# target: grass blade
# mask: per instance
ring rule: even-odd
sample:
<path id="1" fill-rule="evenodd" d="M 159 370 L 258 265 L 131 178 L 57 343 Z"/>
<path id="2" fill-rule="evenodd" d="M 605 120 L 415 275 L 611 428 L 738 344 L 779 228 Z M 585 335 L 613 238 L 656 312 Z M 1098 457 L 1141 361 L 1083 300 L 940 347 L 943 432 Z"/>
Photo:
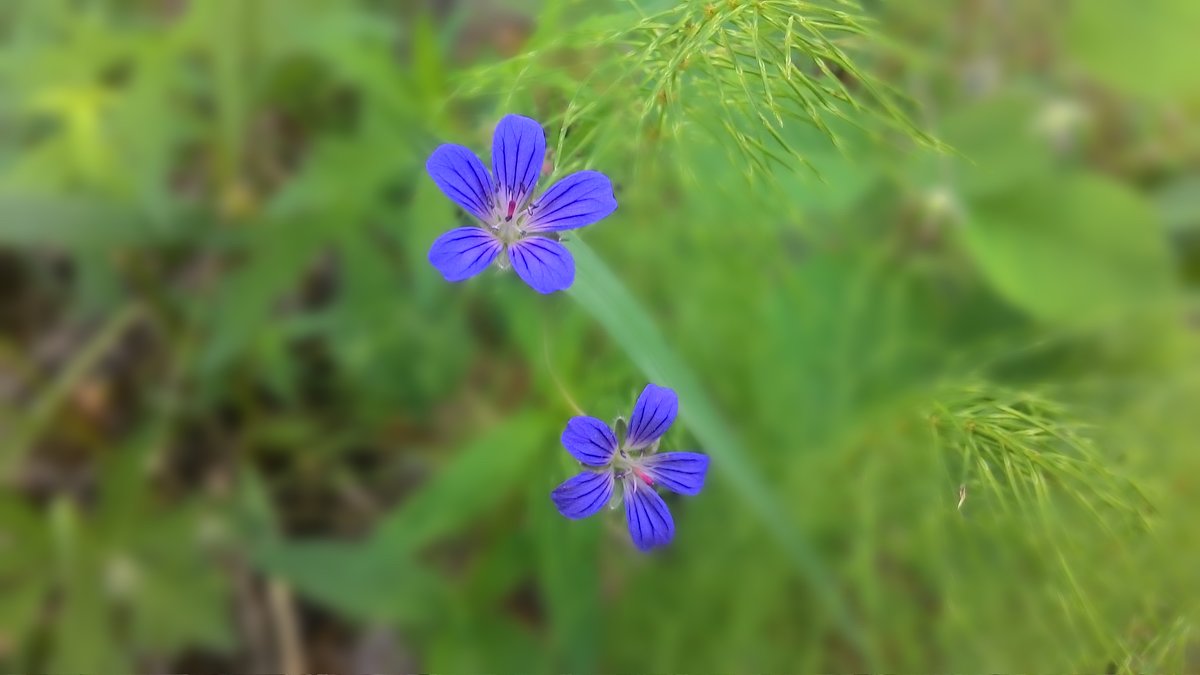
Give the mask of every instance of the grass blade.
<path id="1" fill-rule="evenodd" d="M 576 239 L 568 244 L 577 264 L 576 280 L 569 292 L 608 332 L 640 370 L 653 382 L 670 386 L 677 391 L 681 400 L 680 415 L 713 460 L 713 471 L 729 482 L 794 564 L 798 572 L 824 607 L 831 620 L 869 663 L 875 662 L 863 633 L 849 613 L 833 576 L 793 526 L 782 519 L 778 500 L 755 467 L 733 430 L 724 422 L 695 375 L 669 345 L 648 314 L 598 256 L 584 243 Z"/>

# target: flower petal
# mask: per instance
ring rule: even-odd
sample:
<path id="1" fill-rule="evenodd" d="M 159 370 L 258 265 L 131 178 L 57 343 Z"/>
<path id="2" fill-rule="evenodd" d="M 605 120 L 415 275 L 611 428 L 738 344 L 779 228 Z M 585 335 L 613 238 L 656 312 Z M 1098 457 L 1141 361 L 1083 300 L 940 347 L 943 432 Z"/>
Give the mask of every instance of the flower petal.
<path id="1" fill-rule="evenodd" d="M 611 181 L 604 174 L 594 171 L 583 171 L 567 176 L 550 187 L 532 206 L 528 230 L 546 232 L 567 230 L 587 226 L 609 216 L 617 207 Z"/>
<path id="2" fill-rule="evenodd" d="M 502 249 L 501 242 L 484 229 L 476 227 L 465 227 L 452 230 L 440 236 L 432 245 L 428 255 L 429 262 L 442 274 L 447 281 L 458 282 L 474 276 L 491 264 Z"/>
<path id="3" fill-rule="evenodd" d="M 647 486 L 636 478 L 626 478 L 624 482 L 624 500 L 628 527 L 634 544 L 639 550 L 646 551 L 656 546 L 664 545 L 670 542 L 674 535 L 674 525 L 672 517 L 664 501 L 653 488 Z"/>
<path id="4" fill-rule="evenodd" d="M 546 145 L 544 131 L 539 123 L 530 118 L 516 115 L 507 115 L 498 122 L 494 135 L 492 163 L 495 181 L 494 185 L 501 201 L 501 206 L 508 207 L 509 214 L 522 205 L 532 192 L 543 165 Z"/>
<path id="5" fill-rule="evenodd" d="M 686 495 L 694 495 L 699 493 L 703 487 L 709 465 L 709 456 L 692 452 L 665 452 L 646 457 L 640 463 L 640 468 L 653 479 L 656 484 L 660 484 L 673 492 Z"/>
<path id="6" fill-rule="evenodd" d="M 678 408 L 678 398 L 672 389 L 652 384 L 648 384 L 638 398 L 631 416 L 626 444 L 629 449 L 638 449 L 649 445 L 662 436 L 669 428 L 675 419 Z"/>
<path id="7" fill-rule="evenodd" d="M 543 237 L 528 237 L 510 245 L 508 251 L 513 268 L 517 275 L 530 286 L 540 293 L 546 294 L 569 288 L 573 282 L 575 273 L 574 261 L 569 251 L 559 243 Z"/>
<path id="8" fill-rule="evenodd" d="M 430 176 L 445 195 L 469 213 L 480 219 L 486 219 L 492 211 L 492 198 L 491 179 L 483 163 L 468 149 L 462 146 L 446 144 L 439 147 L 429 157 L 426 167 Z"/>
<path id="9" fill-rule="evenodd" d="M 569 420 L 561 436 L 562 445 L 575 459 L 588 466 L 600 467 L 608 463 L 617 449 L 617 439 L 607 424 L 597 418 L 585 416 L 576 416 Z"/>
<path id="10" fill-rule="evenodd" d="M 552 491 L 551 498 L 560 513 L 567 518 L 580 519 L 593 515 L 604 507 L 612 496 L 614 481 L 613 473 L 609 471 L 596 472 L 585 471 L 567 480 Z"/>

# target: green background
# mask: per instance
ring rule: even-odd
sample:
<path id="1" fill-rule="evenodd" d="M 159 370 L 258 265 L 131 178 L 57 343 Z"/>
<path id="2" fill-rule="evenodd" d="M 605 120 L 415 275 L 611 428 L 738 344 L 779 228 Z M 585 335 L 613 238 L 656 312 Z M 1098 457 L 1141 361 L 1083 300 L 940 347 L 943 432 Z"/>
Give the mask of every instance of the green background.
<path id="1" fill-rule="evenodd" d="M 0 670 L 35 672 L 1182 672 L 1200 670 L 1200 455 L 1196 450 L 1200 396 L 1200 80 L 1195 71 L 1195 0 L 804 2 L 799 0 L 631 1 L 11 0 L 0 5 Z M 487 161 L 493 124 L 508 112 L 542 121 L 550 150 L 542 184 L 584 167 L 612 176 L 620 206 L 613 216 L 568 238 L 579 272 L 572 290 L 544 298 L 495 268 L 463 284 L 447 284 L 424 259 L 434 238 L 464 218 L 424 174 L 425 157 L 442 141 L 467 145 Z M 624 416 L 647 381 L 677 389 L 682 410 L 663 447 L 711 454 L 707 487 L 698 497 L 669 496 L 677 539 L 649 556 L 632 549 L 620 510 L 575 523 L 557 515 L 547 493 L 577 469 L 557 440 L 570 415 Z"/>

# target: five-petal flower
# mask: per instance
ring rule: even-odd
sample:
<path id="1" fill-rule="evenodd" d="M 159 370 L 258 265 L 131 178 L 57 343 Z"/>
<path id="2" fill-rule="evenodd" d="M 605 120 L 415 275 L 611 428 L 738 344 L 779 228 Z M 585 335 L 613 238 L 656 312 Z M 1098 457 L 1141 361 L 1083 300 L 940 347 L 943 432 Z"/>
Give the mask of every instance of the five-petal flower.
<path id="1" fill-rule="evenodd" d="M 617 481 L 621 484 L 628 528 L 635 546 L 644 551 L 670 542 L 674 535 L 674 522 L 666 504 L 655 490 L 656 484 L 683 495 L 695 495 L 703 488 L 710 458 L 703 454 L 691 452 L 655 452 L 660 438 L 669 429 L 677 414 L 678 400 L 674 390 L 649 383 L 638 398 L 624 439 L 620 439 L 606 423 L 593 417 L 579 416 L 570 419 L 560 439 L 566 450 L 585 467 L 584 471 L 564 482 L 550 494 L 561 515 L 573 519 L 585 518 L 599 512 L 611 500 Z"/>
<path id="2" fill-rule="evenodd" d="M 427 162 L 428 173 L 444 194 L 477 220 L 477 225 L 453 229 L 436 239 L 429 252 L 429 261 L 448 281 L 457 282 L 475 276 L 498 259 L 502 269 L 510 264 L 519 277 L 537 291 L 544 294 L 566 289 L 573 283 L 575 271 L 573 256 L 561 243 L 544 235 L 587 226 L 609 216 L 617 207 L 610 179 L 597 171 L 582 171 L 564 177 L 535 199 L 531 198 L 544 162 L 546 144 L 542 126 L 530 118 L 508 114 L 498 123 L 494 134 L 491 175 L 470 149 L 456 145 L 442 145 L 435 150 Z"/>

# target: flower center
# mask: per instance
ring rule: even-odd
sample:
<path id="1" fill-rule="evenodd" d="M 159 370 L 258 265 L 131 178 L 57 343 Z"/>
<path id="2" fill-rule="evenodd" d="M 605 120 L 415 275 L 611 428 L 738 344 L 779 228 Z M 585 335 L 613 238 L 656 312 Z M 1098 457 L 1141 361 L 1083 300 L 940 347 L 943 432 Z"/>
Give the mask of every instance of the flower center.
<path id="1" fill-rule="evenodd" d="M 529 208 L 520 208 L 518 200 L 510 200 L 507 205 L 497 204 L 487 225 L 500 240 L 507 246 L 521 240 L 525 235 L 525 229 L 529 216 Z"/>
<path id="2" fill-rule="evenodd" d="M 630 473 L 634 474 L 647 485 L 652 486 L 655 484 L 653 477 L 648 474 L 641 465 L 639 461 L 640 457 L 633 457 L 626 449 L 622 447 L 617 454 L 614 463 L 619 475 L 624 475 Z"/>

